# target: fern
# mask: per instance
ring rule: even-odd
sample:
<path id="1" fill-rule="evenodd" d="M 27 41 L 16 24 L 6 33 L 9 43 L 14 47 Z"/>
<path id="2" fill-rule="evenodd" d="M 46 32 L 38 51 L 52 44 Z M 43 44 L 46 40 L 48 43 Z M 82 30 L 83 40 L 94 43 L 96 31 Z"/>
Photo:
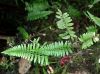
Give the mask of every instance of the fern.
<path id="1" fill-rule="evenodd" d="M 92 26 L 91 26 L 87 28 L 87 32 L 81 35 L 79 39 L 82 43 L 82 49 L 85 49 L 89 47 L 94 44 L 95 43 L 92 43 L 96 41 L 93 41 L 93 39 L 95 36 L 97 31 L 96 27 Z"/>
<path id="2" fill-rule="evenodd" d="M 69 53 L 73 53 L 72 52 L 70 45 L 71 46 L 68 42 L 62 43 L 64 42 L 57 42 L 47 45 L 43 46 L 39 49 L 41 49 L 41 54 L 43 54 L 49 56 L 49 55 L 52 56 L 52 55 L 56 57 L 57 56 L 63 56 L 67 54 L 68 56 Z M 55 51 L 58 50 L 57 52 Z M 67 52 L 66 50 L 67 48 Z M 63 50 L 62 51 L 62 49 L 63 49 Z M 45 52 L 45 50 L 46 50 L 46 51 Z"/>
<path id="3" fill-rule="evenodd" d="M 62 13 L 58 8 L 58 12 L 56 12 L 56 18 L 60 19 L 57 21 L 57 25 L 59 29 L 65 29 L 66 31 L 62 34 L 59 35 L 64 39 L 67 39 L 76 37 L 75 32 L 73 30 L 73 26 L 72 28 L 73 24 L 72 22 L 71 24 L 72 20 L 71 18 L 70 18 L 68 13 Z"/>
<path id="4" fill-rule="evenodd" d="M 42 0 L 36 1 L 38 0 L 34 1 L 31 3 L 26 3 L 26 9 L 28 12 L 28 14 L 27 19 L 30 20 L 30 21 L 39 19 L 47 16 L 53 12 L 48 10 L 49 11 L 45 10 L 49 8 L 48 2 L 46 0 Z"/>
<path id="5" fill-rule="evenodd" d="M 30 12 L 29 11 L 27 19 L 31 21 L 33 20 L 37 20 L 37 19 L 45 17 L 52 13 L 51 11 L 35 11 L 33 12 L 34 11 Z"/>
<path id="6" fill-rule="evenodd" d="M 93 15 L 89 12 L 87 10 L 87 14 L 89 15 L 87 15 L 89 18 L 90 19 L 97 25 L 100 26 L 100 18 L 97 17 Z"/>
<path id="7" fill-rule="evenodd" d="M 91 2 L 93 3 L 89 5 L 89 9 L 90 8 L 94 7 L 94 5 L 100 2 L 100 0 L 95 0 Z"/>
<path id="8" fill-rule="evenodd" d="M 49 64 L 48 57 L 51 56 L 58 57 L 62 56 L 67 55 L 72 52 L 70 45 L 68 42 L 65 42 L 65 43 L 61 41 L 62 42 L 56 42 L 51 44 L 47 44 L 41 45 L 38 43 L 39 39 L 35 39 L 34 38 L 33 43 L 29 44 L 23 44 L 15 46 L 11 48 L 9 48 L 6 50 L 1 53 L 3 53 L 11 56 L 15 56 L 23 58 L 28 60 L 31 61 L 29 62 L 34 61 L 34 63 L 37 63 L 41 65 L 48 65 Z"/>
<path id="9" fill-rule="evenodd" d="M 70 14 L 71 17 L 78 19 L 80 19 L 80 14 L 81 16 L 80 12 L 81 11 L 79 11 L 74 7 L 70 5 L 69 5 L 67 10 L 68 14 Z"/>
<path id="10" fill-rule="evenodd" d="M 24 40 L 29 39 L 29 35 L 27 31 L 26 32 L 25 28 L 21 27 L 18 27 L 17 29 L 21 35 Z"/>

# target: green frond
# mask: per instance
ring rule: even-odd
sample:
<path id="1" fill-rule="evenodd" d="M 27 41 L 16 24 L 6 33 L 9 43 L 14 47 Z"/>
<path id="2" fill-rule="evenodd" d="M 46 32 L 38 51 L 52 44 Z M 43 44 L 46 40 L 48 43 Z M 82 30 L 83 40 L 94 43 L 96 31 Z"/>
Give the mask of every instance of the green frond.
<path id="1" fill-rule="evenodd" d="M 39 0 L 35 0 L 29 3 L 26 2 L 25 5 L 26 3 L 26 10 L 31 11 L 36 11 L 45 10 L 49 8 L 50 7 L 47 0 L 40 0 L 42 1 Z"/>
<path id="2" fill-rule="evenodd" d="M 93 38 L 94 38 L 97 31 L 96 27 L 92 26 L 91 26 L 87 28 L 87 32 L 81 35 L 79 39 L 82 43 L 82 49 L 85 49 L 89 47 L 94 44 Z"/>
<path id="3" fill-rule="evenodd" d="M 29 38 L 29 34 L 28 33 L 25 29 L 26 28 L 21 27 L 18 27 L 17 29 L 21 35 L 24 40 Z"/>
<path id="4" fill-rule="evenodd" d="M 50 44 L 41 45 L 38 43 L 39 39 L 35 39 L 34 38 L 33 43 L 27 44 L 23 44 L 15 46 L 11 48 L 9 48 L 6 50 L 2 52 L 2 53 L 12 56 L 20 57 L 28 60 L 31 62 L 32 61 L 34 61 L 34 63 L 37 63 L 41 65 L 48 65 L 49 64 L 48 59 L 49 56 L 60 57 L 66 55 L 67 55 L 72 52 L 70 45 L 71 46 L 68 42 L 65 42 L 65 43 L 61 41 L 62 42 L 57 42 Z"/>
<path id="5" fill-rule="evenodd" d="M 95 33 L 85 33 L 81 36 L 80 37 L 79 39 L 82 43 L 82 49 L 86 49 L 86 48 L 91 46 L 92 44 L 93 46 L 93 39 L 92 41 L 94 34 Z"/>
<path id="6" fill-rule="evenodd" d="M 36 1 L 38 0 L 34 1 L 31 3 L 26 3 L 26 9 L 28 12 L 27 20 L 31 20 L 30 21 L 39 19 L 47 16 L 53 12 L 49 10 L 47 10 L 49 7 L 49 5 L 47 1 L 46 0 L 40 1 Z"/>
<path id="7" fill-rule="evenodd" d="M 87 32 L 97 32 L 97 28 L 94 26 L 90 26 L 86 28 L 87 30 Z"/>
<path id="8" fill-rule="evenodd" d="M 27 19 L 30 20 L 30 21 L 39 19 L 47 16 L 53 12 L 51 11 L 32 11 L 28 13 Z"/>
<path id="9" fill-rule="evenodd" d="M 61 41 L 53 43 L 52 44 L 48 44 L 44 46 L 43 46 L 40 48 L 41 52 L 41 54 L 49 56 L 55 56 L 55 57 L 67 55 L 70 53 L 72 53 L 71 46 L 68 42 L 63 43 L 62 41 L 60 42 Z"/>
<path id="10" fill-rule="evenodd" d="M 66 30 L 65 33 L 59 35 L 61 36 L 61 37 L 65 39 L 69 38 L 73 38 L 76 37 L 75 32 L 73 30 L 73 23 L 71 23 L 72 21 L 72 19 L 70 18 L 68 13 L 66 12 L 67 13 L 62 13 L 58 8 L 58 12 L 56 12 L 56 18 L 60 19 L 57 21 L 57 25 L 59 29 L 65 29 Z"/>
<path id="11" fill-rule="evenodd" d="M 87 12 L 89 19 L 91 19 L 96 25 L 100 26 L 100 18 L 93 15 L 91 13 L 87 11 Z"/>
<path id="12" fill-rule="evenodd" d="M 75 19 L 80 19 L 80 15 L 81 15 L 80 11 L 74 7 L 70 5 L 69 4 L 67 11 L 70 15 L 72 17 L 77 18 Z"/>
<path id="13" fill-rule="evenodd" d="M 100 1 L 100 0 L 93 0 L 91 4 L 90 3 L 89 8 L 93 8 L 95 4 L 99 3 Z"/>

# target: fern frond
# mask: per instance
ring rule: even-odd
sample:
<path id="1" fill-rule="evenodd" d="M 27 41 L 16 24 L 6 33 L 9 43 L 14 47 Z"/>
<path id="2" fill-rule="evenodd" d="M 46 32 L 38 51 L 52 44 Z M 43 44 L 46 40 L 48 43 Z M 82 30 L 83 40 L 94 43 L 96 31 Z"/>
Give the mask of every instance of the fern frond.
<path id="1" fill-rule="evenodd" d="M 90 26 L 86 28 L 87 30 L 87 32 L 92 32 L 96 33 L 97 32 L 97 28 L 93 26 Z"/>
<path id="2" fill-rule="evenodd" d="M 49 10 L 47 10 L 49 11 L 45 10 L 49 8 L 49 5 L 47 1 L 46 0 L 40 1 L 36 1 L 38 0 L 34 1 L 31 3 L 26 3 L 26 9 L 28 12 L 27 20 L 31 20 L 30 21 L 39 19 L 47 16 L 53 12 Z"/>
<path id="3" fill-rule="evenodd" d="M 58 57 L 62 56 L 67 55 L 72 52 L 70 45 L 68 42 L 65 42 L 65 43 L 61 41 L 62 42 L 57 42 L 50 44 L 42 45 L 41 46 L 38 42 L 39 39 L 34 39 L 33 43 L 27 44 L 23 44 L 15 46 L 11 48 L 9 48 L 6 50 L 2 52 L 2 53 L 12 56 L 20 57 L 28 60 L 31 62 L 32 61 L 34 61 L 34 63 L 38 63 L 42 65 L 48 65 L 49 64 L 48 59 L 49 56 L 54 56 Z"/>
<path id="4" fill-rule="evenodd" d="M 69 4 L 67 11 L 69 15 L 70 13 L 70 16 L 76 18 L 76 19 L 80 19 L 80 15 L 81 15 L 80 11 L 78 10 L 74 7 L 70 5 Z"/>
<path id="5" fill-rule="evenodd" d="M 32 11 L 28 13 L 27 19 L 30 20 L 30 21 L 39 19 L 47 16 L 53 12 L 51 11 Z"/>
<path id="6" fill-rule="evenodd" d="M 69 17 L 69 14 L 67 12 L 66 13 L 62 13 L 61 10 L 58 9 L 58 12 L 56 12 L 56 18 L 60 19 L 57 21 L 57 25 L 59 29 L 65 29 L 66 30 L 65 33 L 61 34 L 60 36 L 62 36 L 62 38 L 66 38 L 67 39 L 67 38 L 73 38 L 76 37 L 75 32 L 73 31 L 73 27 L 72 27 L 73 26 L 73 23 L 71 23 L 72 22 L 72 19 Z M 65 34 L 63 35 L 63 34 Z M 63 37 L 64 36 L 64 37 Z"/>
<path id="7" fill-rule="evenodd" d="M 94 34 L 92 33 L 85 33 L 81 36 L 80 37 L 79 39 L 82 43 L 82 49 L 86 49 L 86 48 L 91 46 L 92 44 L 93 46 L 93 39 L 92 41 Z"/>
<path id="8" fill-rule="evenodd" d="M 50 7 L 47 0 L 40 0 L 42 1 L 38 0 L 33 0 L 35 1 L 32 1 L 29 3 L 26 2 L 25 4 L 26 6 L 26 10 L 31 11 L 39 11 L 48 9 Z"/>
<path id="9" fill-rule="evenodd" d="M 29 35 L 27 31 L 26 32 L 25 28 L 21 27 L 18 27 L 17 29 L 21 35 L 24 40 L 29 39 Z"/>
<path id="10" fill-rule="evenodd" d="M 41 52 L 41 54 L 43 54 L 49 56 L 55 56 L 55 57 L 67 55 L 70 53 L 72 53 L 71 46 L 68 42 L 63 43 L 62 41 L 60 42 L 61 41 L 57 42 L 47 45 L 43 46 L 40 48 Z"/>
<path id="11" fill-rule="evenodd" d="M 93 38 L 94 38 L 97 31 L 96 27 L 92 26 L 91 26 L 87 28 L 87 32 L 81 35 L 79 39 L 82 43 L 82 49 L 85 49 L 89 47 L 94 44 Z"/>
<path id="12" fill-rule="evenodd" d="M 91 19 L 96 25 L 100 26 L 100 18 L 93 15 L 91 13 L 87 11 L 87 12 L 89 19 Z"/>
<path id="13" fill-rule="evenodd" d="M 91 4 L 89 5 L 89 9 L 90 8 L 94 7 L 94 5 L 100 2 L 100 0 L 93 0 Z"/>

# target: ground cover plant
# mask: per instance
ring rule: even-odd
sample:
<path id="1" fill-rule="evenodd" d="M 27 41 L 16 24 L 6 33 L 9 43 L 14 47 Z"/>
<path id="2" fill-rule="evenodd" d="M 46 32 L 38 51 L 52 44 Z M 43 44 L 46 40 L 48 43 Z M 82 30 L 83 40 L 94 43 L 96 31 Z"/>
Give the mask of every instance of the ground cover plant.
<path id="1" fill-rule="evenodd" d="M 85 1 L 77 0 L 78 1 L 72 0 L 56 0 L 58 1 L 52 0 L 28 0 L 30 1 L 24 0 L 20 0 L 22 1 L 15 0 L 15 4 L 19 7 L 21 7 L 21 5 L 24 5 L 23 10 L 24 8 L 25 14 L 25 15 L 19 19 L 17 17 L 18 14 L 13 14 L 16 16 L 14 20 L 17 20 L 17 31 L 16 35 L 12 41 L 8 42 L 8 47 L 3 51 L 0 53 L 3 55 L 0 66 L 3 67 L 1 70 L 5 69 L 7 72 L 5 73 L 8 73 L 12 69 L 11 74 L 19 73 L 22 74 L 42 74 L 72 74 L 70 73 L 77 74 L 99 74 L 100 72 L 100 51 L 99 46 L 100 42 L 99 38 L 100 38 L 99 34 L 100 20 L 100 14 L 99 16 L 100 9 L 100 5 L 99 0 L 83 0 Z M 4 3 L 8 3 L 5 0 Z M 13 69 L 10 67 L 13 66 Z M 10 4 L 13 4 L 13 0 L 12 3 Z"/>

